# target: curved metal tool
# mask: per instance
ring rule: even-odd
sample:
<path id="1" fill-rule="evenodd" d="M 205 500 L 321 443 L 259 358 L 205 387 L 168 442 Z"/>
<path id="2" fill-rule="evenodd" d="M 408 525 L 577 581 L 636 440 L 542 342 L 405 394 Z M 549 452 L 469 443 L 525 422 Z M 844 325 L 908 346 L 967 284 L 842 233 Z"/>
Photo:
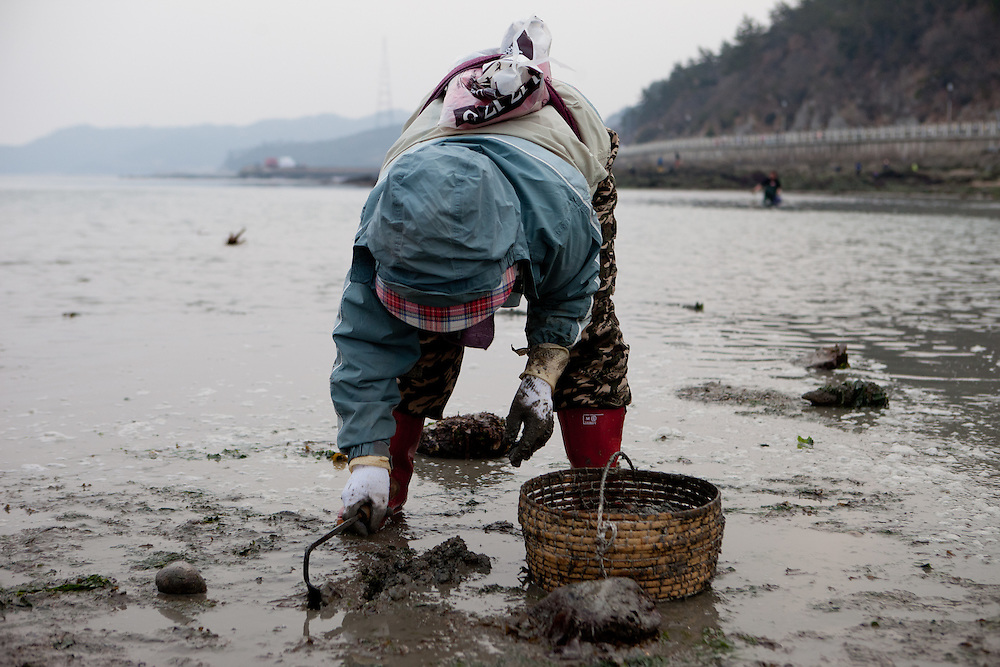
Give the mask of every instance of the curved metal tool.
<path id="1" fill-rule="evenodd" d="M 370 509 L 366 506 L 362 506 L 354 516 L 340 523 L 332 530 L 311 544 L 305 551 L 303 565 L 303 575 L 307 589 L 307 609 L 318 610 L 322 605 L 322 597 L 321 590 L 310 583 L 309 576 L 309 560 L 311 552 L 316 548 L 335 536 L 342 533 L 360 520 L 369 521 L 370 517 Z"/>

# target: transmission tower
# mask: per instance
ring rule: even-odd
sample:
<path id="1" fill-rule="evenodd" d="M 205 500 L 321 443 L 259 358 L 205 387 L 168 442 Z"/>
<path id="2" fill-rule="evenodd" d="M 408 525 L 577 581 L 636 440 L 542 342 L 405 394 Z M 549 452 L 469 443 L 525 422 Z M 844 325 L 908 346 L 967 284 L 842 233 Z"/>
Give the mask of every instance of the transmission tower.
<path id="1" fill-rule="evenodd" d="M 386 39 L 383 37 L 382 48 L 382 54 L 376 100 L 376 128 L 389 127 L 392 122 L 392 108 L 390 80 L 388 56 Z"/>

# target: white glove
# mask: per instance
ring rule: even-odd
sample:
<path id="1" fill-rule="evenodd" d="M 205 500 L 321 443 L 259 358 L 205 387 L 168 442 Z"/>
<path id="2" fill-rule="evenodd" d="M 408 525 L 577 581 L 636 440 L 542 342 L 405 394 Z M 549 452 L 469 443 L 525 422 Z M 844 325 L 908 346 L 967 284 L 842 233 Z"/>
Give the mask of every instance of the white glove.
<path id="1" fill-rule="evenodd" d="M 377 531 L 381 526 L 387 511 L 390 485 L 389 470 L 381 466 L 363 465 L 355 465 L 352 469 L 349 479 L 342 492 L 342 500 L 344 507 L 342 518 L 346 520 L 355 516 L 363 505 L 370 505 L 371 515 L 367 523 L 363 519 L 353 525 L 357 532 L 364 536 Z"/>
<path id="2" fill-rule="evenodd" d="M 517 467 L 545 444 L 551 436 L 554 428 L 552 389 L 548 382 L 534 375 L 525 375 L 511 405 L 506 421 L 505 440 L 512 444 L 507 455 L 512 464 Z M 523 425 L 523 433 L 518 441 L 517 437 Z"/>

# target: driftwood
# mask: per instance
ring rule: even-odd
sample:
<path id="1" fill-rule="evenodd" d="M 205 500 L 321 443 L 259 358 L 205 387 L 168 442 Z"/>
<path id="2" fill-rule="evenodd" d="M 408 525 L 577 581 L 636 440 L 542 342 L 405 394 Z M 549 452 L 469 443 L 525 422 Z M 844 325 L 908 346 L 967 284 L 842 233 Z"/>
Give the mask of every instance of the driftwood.
<path id="1" fill-rule="evenodd" d="M 468 415 L 460 415 L 439 420 L 425 427 L 416 451 L 431 457 L 458 459 L 487 459 L 498 458 L 506 454 L 506 447 L 503 441 L 505 426 L 503 418 L 491 413 L 482 412 Z"/>
<path id="2" fill-rule="evenodd" d="M 245 240 L 241 237 L 246 230 L 246 228 L 242 228 L 239 232 L 235 233 L 230 233 L 227 240 L 227 245 L 237 245 L 242 244 Z"/>
<path id="3" fill-rule="evenodd" d="M 854 408 L 865 407 L 873 407 L 880 408 L 888 405 L 888 398 L 883 388 L 874 383 L 857 380 L 845 382 L 839 385 L 826 385 L 815 390 L 803 394 L 802 398 L 808 400 L 815 406 L 850 407 Z"/>

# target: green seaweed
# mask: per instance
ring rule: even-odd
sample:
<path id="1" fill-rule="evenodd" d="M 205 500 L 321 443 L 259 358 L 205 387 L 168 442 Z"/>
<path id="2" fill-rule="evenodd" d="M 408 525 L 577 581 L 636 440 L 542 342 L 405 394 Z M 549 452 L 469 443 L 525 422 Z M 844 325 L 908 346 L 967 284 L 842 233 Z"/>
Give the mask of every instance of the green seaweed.
<path id="1" fill-rule="evenodd" d="M 67 580 L 60 584 L 51 585 L 37 584 L 31 584 L 12 591 L 17 597 L 33 593 L 46 592 L 74 592 L 87 591 L 104 588 L 116 588 L 117 586 L 112 579 L 96 574 Z"/>

